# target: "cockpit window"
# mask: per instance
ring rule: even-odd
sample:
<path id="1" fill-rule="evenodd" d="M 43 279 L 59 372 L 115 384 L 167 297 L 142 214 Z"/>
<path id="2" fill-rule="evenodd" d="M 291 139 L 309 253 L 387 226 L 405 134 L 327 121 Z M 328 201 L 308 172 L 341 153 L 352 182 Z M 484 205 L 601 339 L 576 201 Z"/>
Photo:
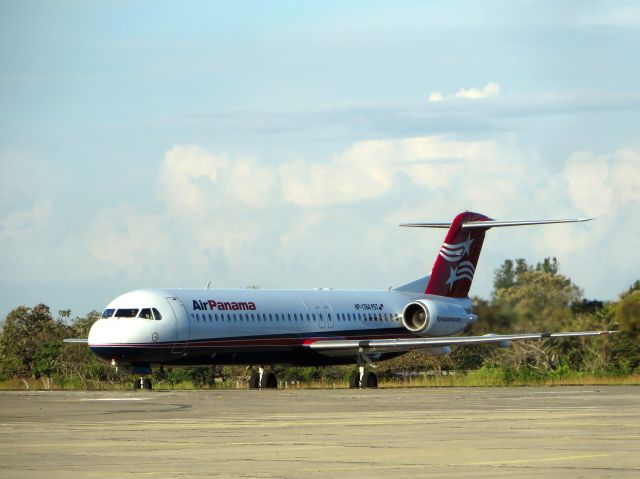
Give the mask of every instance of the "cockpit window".
<path id="1" fill-rule="evenodd" d="M 143 319 L 154 320 L 161 320 L 162 316 L 158 309 L 154 308 L 120 308 L 118 309 L 107 309 L 102 313 L 102 318 L 109 318 L 113 317 L 118 318 L 133 318 L 138 317 Z"/>
<path id="2" fill-rule="evenodd" d="M 116 311 L 115 316 L 115 317 L 128 318 L 132 318 L 137 316 L 139 309 L 129 308 L 121 308 Z"/>

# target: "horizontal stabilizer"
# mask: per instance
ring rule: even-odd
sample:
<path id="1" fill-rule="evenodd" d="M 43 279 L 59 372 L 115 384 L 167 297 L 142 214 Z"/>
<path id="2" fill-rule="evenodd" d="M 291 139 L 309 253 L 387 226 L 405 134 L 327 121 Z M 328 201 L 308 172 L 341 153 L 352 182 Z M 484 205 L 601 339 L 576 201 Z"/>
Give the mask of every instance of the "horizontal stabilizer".
<path id="1" fill-rule="evenodd" d="M 476 221 L 464 222 L 461 226 L 463 230 L 480 229 L 487 229 L 495 227 L 516 226 L 536 225 L 547 224 L 584 222 L 593 220 L 595 218 L 581 218 L 577 219 L 558 219 L 534 220 L 496 221 L 498 220 Z M 405 227 L 441 228 L 449 228 L 452 223 L 430 222 L 426 222 L 422 223 L 405 223 L 398 225 Z"/>
<path id="2" fill-rule="evenodd" d="M 88 339 L 86 338 L 66 338 L 62 341 L 65 343 L 75 344 L 77 343 L 86 344 L 88 343 Z"/>

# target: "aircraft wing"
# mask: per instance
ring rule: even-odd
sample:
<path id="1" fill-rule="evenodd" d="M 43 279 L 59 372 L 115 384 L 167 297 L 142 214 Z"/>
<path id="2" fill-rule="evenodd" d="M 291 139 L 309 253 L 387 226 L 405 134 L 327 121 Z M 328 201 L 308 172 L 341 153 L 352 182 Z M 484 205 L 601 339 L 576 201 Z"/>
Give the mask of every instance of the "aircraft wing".
<path id="1" fill-rule="evenodd" d="M 439 348 L 457 345 L 490 344 L 497 344 L 502 347 L 507 347 L 511 341 L 518 341 L 555 338 L 608 335 L 617 331 L 585 331 L 583 332 L 536 333 L 530 333 L 503 335 L 495 335 L 491 334 L 480 336 L 458 337 L 443 337 L 383 339 L 374 339 L 370 340 L 362 339 L 353 340 L 345 339 L 310 339 L 304 342 L 304 346 L 321 354 L 329 356 L 340 356 L 354 354 L 368 354 L 398 352 L 406 352 L 421 349 L 428 353 L 428 348 Z"/>

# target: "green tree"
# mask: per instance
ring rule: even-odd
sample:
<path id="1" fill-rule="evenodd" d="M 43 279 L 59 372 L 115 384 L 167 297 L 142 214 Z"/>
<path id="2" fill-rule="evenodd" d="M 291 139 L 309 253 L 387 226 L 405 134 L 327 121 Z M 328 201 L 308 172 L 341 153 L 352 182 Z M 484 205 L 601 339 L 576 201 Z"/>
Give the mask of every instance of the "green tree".
<path id="1" fill-rule="evenodd" d="M 622 294 L 620 299 L 615 308 L 615 315 L 621 331 L 635 338 L 640 335 L 640 280 L 634 283 L 629 290 Z"/>
<path id="2" fill-rule="evenodd" d="M 49 371 L 52 364 L 57 360 L 53 358 L 56 348 L 50 345 L 60 343 L 68 328 L 60 321 L 54 320 L 48 307 L 42 303 L 31 308 L 24 306 L 17 307 L 8 314 L 4 324 L 0 347 L 2 351 L 2 372 L 4 376 L 19 377 L 28 377 L 36 375 L 39 369 Z M 43 353 L 46 348 L 47 354 Z"/>
<path id="3" fill-rule="evenodd" d="M 550 269 L 543 267 L 529 270 L 517 275 L 516 282 L 509 288 L 496 291 L 496 300 L 513 308 L 516 318 L 516 325 L 524 331 L 529 330 L 537 330 L 541 327 L 552 330 L 556 330 L 571 321 L 571 306 L 582 299 L 582 291 L 568 277 L 557 272 L 557 266 Z"/>
<path id="4" fill-rule="evenodd" d="M 506 260 L 494 274 L 494 290 L 491 303 L 476 301 L 479 320 L 473 328 L 475 335 L 490 332 L 500 333 L 571 329 L 575 317 L 571 307 L 582 299 L 582 291 L 566 276 L 561 274 L 559 264 L 556 258 L 547 258 L 533 266 L 528 265 L 524 259 Z M 531 342 L 514 343 L 508 350 L 495 349 L 486 350 L 486 361 L 491 364 L 495 364 L 512 369 L 525 368 L 536 370 L 553 369 L 566 362 L 577 342 L 563 341 L 535 341 Z M 577 357 L 574 363 L 583 364 L 581 358 Z"/>
<path id="5" fill-rule="evenodd" d="M 113 368 L 95 355 L 90 350 L 85 344 L 64 344 L 61 353 L 61 362 L 59 368 L 62 382 L 80 383 L 83 388 L 88 389 L 96 382 L 102 380 L 117 381 L 118 377 Z M 68 327 L 66 337 L 81 338 L 87 338 L 92 325 L 100 318 L 100 314 L 96 310 L 89 312 L 85 317 L 76 317 Z M 70 318 L 70 312 L 65 316 Z"/>

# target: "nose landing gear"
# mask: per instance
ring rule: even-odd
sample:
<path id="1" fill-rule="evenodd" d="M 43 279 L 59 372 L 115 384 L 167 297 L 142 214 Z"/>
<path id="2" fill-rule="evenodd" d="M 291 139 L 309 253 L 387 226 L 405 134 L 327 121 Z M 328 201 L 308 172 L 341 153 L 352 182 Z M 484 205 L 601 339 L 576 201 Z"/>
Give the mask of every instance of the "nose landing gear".
<path id="1" fill-rule="evenodd" d="M 139 374 L 140 376 L 133 380 L 133 389 L 136 390 L 140 389 L 151 390 L 152 388 L 152 379 L 148 376 L 153 373 L 150 364 L 119 365 L 115 359 L 112 359 L 110 363 L 116 372 L 124 374 Z"/>

